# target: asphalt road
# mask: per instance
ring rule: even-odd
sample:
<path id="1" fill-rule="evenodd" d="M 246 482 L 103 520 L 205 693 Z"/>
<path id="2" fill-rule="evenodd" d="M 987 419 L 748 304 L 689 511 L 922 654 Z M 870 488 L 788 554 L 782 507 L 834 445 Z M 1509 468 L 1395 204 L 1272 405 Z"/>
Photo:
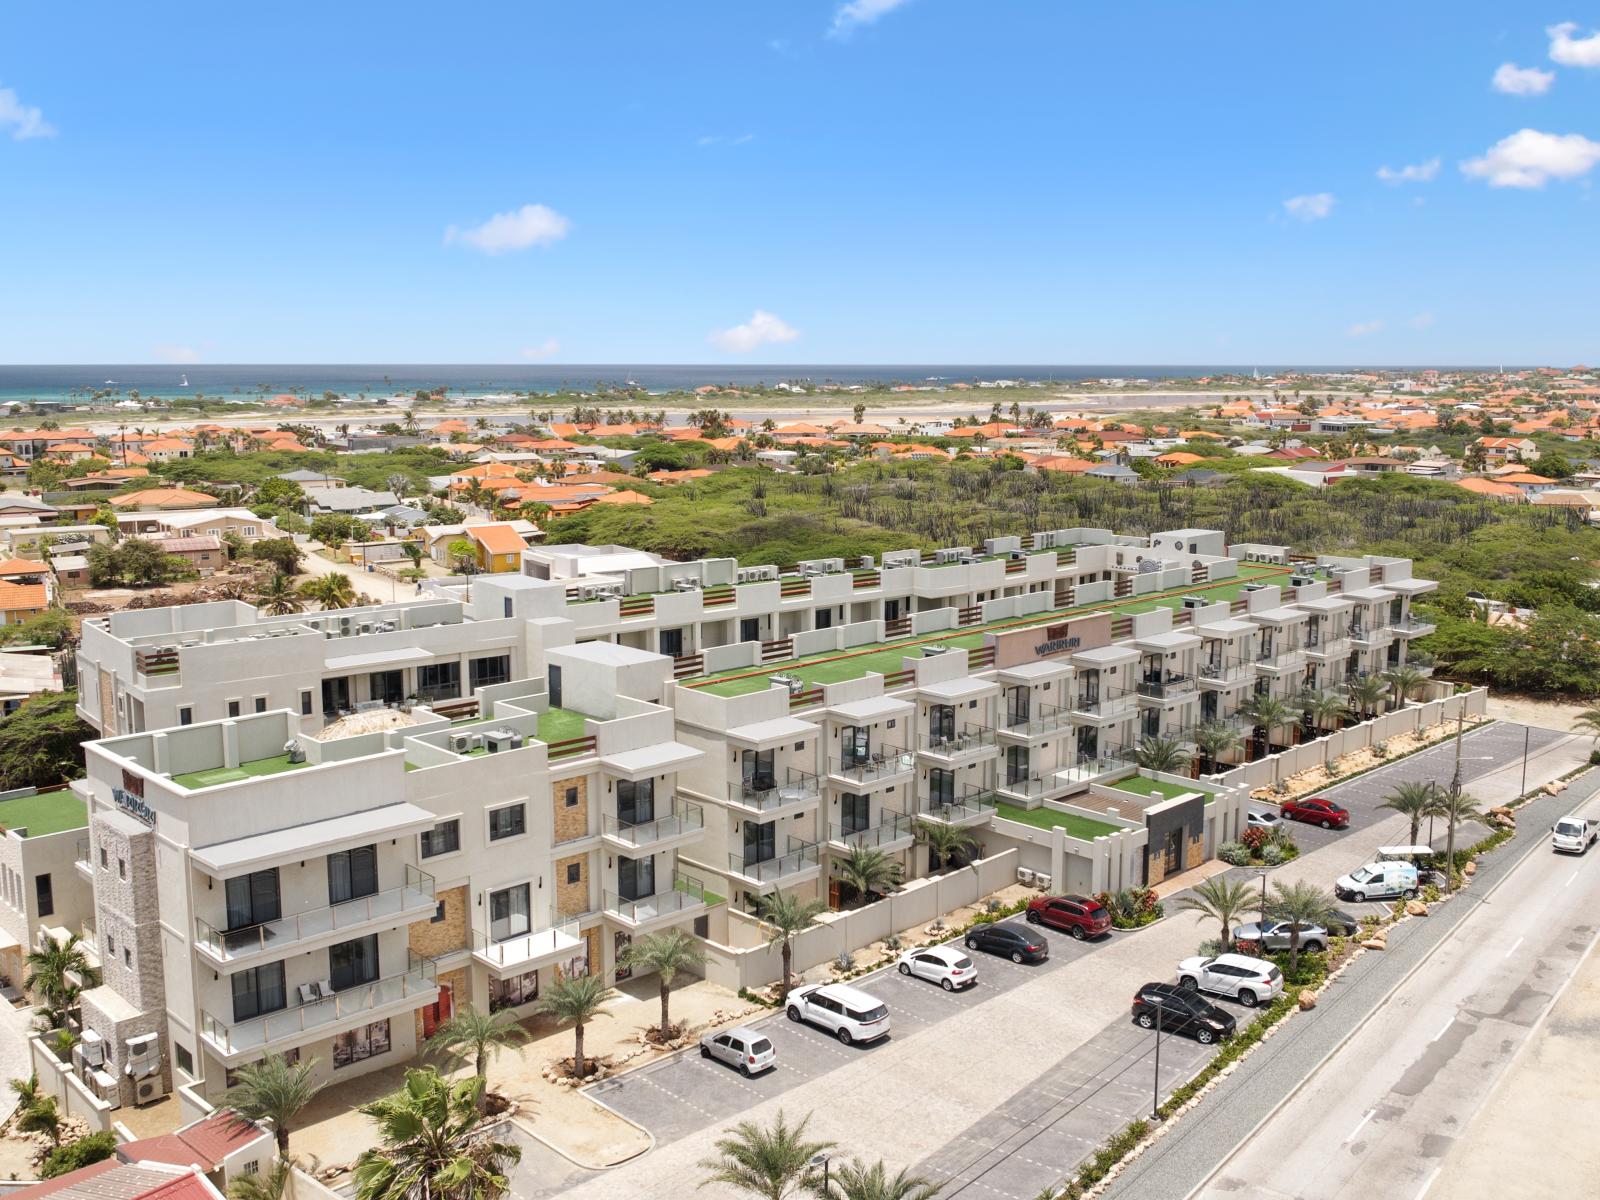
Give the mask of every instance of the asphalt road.
<path id="1" fill-rule="evenodd" d="M 1455 932 L 1281 1111 L 1241 1148 L 1197 1195 L 1204 1200 L 1340 1200 L 1378 1195 L 1420 1199 L 1491 1090 L 1567 979 L 1571 978 L 1595 940 L 1600 892 L 1600 853 L 1576 860 L 1537 848 L 1504 879 L 1490 901 L 1475 905 Z M 1594 816 L 1600 802 L 1590 800 L 1585 815 Z"/>

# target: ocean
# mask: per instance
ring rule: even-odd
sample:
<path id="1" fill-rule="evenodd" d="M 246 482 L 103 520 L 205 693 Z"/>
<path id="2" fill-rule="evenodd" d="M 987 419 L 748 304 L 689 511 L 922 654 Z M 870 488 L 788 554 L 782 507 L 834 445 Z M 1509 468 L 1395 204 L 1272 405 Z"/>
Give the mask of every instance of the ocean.
<path id="1" fill-rule="evenodd" d="M 254 399 L 295 389 L 317 395 L 329 391 L 344 395 L 392 396 L 443 387 L 458 395 L 587 390 L 602 382 L 611 385 L 634 384 L 652 392 L 685 390 L 704 385 L 771 385 L 786 381 L 834 382 L 842 384 L 1013 379 L 1066 382 L 1103 379 L 1179 379 L 1226 373 L 1248 376 L 1258 368 L 1264 376 L 1285 370 L 1336 371 L 1349 368 L 1317 367 L 1194 365 L 886 364 L 666 365 L 606 364 L 447 365 L 405 364 L 294 365 L 204 364 L 178 365 L 78 365 L 0 366 L 0 400 L 79 400 L 96 390 L 158 398 L 204 395 L 216 399 Z"/>

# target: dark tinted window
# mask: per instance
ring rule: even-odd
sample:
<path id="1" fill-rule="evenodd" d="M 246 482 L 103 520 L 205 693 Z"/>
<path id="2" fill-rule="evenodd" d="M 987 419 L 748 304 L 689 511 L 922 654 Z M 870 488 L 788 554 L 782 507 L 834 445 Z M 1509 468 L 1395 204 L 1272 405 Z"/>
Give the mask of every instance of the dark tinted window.
<path id="1" fill-rule="evenodd" d="M 758 1055 L 770 1052 L 772 1049 L 772 1043 L 764 1037 L 756 1040 L 748 1047 L 751 1054 Z"/>

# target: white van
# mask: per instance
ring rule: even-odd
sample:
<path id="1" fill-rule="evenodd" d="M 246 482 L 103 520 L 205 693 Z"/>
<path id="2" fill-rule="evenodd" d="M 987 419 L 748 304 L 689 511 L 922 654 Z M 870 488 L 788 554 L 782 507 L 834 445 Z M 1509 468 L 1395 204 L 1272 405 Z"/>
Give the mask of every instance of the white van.
<path id="1" fill-rule="evenodd" d="M 855 1042 L 869 1042 L 886 1036 L 890 1030 L 889 1011 L 882 1002 L 866 993 L 842 984 L 804 985 L 790 992 L 785 1013 L 792 1022 L 804 1021 L 833 1033 L 845 1046 Z"/>
<path id="2" fill-rule="evenodd" d="M 1366 864 L 1335 881 L 1334 890 L 1339 899 L 1359 902 L 1400 897 L 1413 898 L 1418 892 L 1418 869 L 1413 863 L 1394 860 L 1386 860 Z"/>

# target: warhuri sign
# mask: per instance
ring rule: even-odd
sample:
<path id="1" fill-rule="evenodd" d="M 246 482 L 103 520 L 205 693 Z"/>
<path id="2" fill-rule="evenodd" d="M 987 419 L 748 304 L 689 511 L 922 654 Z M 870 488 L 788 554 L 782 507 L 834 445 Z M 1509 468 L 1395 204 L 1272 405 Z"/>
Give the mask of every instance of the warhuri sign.
<path id="1" fill-rule="evenodd" d="M 1066 623 L 1049 627 L 1045 630 L 1046 639 L 1036 644 L 1033 649 L 1038 656 L 1045 657 L 1080 648 L 1082 641 L 1081 636 L 1069 635 L 1069 627 Z"/>
<path id="2" fill-rule="evenodd" d="M 155 811 L 144 799 L 144 778 L 124 769 L 123 773 L 122 787 L 113 787 L 113 797 L 116 807 L 121 811 L 141 822 L 152 827 L 156 826 L 157 816 Z"/>

